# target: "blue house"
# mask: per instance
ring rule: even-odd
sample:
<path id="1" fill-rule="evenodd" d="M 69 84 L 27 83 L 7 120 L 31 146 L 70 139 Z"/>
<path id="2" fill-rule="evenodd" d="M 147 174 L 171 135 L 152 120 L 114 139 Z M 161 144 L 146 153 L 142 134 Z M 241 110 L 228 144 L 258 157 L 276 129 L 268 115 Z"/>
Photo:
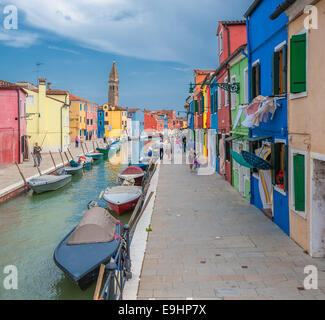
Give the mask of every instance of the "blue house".
<path id="1" fill-rule="evenodd" d="M 102 138 L 105 134 L 105 125 L 104 116 L 104 112 L 102 107 L 98 107 L 97 116 L 97 134 L 98 138 Z"/>
<path id="2" fill-rule="evenodd" d="M 288 178 L 288 139 L 287 116 L 287 44 L 288 38 L 286 25 L 289 19 L 284 12 L 275 20 L 271 20 L 270 16 L 284 0 L 255 0 L 245 14 L 247 25 L 247 36 L 249 79 L 249 100 L 251 104 L 251 108 L 255 118 L 250 128 L 249 149 L 253 153 L 272 164 L 272 170 L 251 169 L 251 203 L 261 210 L 289 235 Z M 258 106 L 257 113 L 252 103 Z M 260 96 L 269 97 L 266 101 Z"/>
<path id="3" fill-rule="evenodd" d="M 144 131 L 144 113 L 141 109 L 135 108 L 133 109 L 128 109 L 128 116 L 131 116 L 132 120 L 132 136 L 135 137 L 140 137 L 141 135 Z"/>
<path id="4" fill-rule="evenodd" d="M 210 85 L 210 98 L 211 104 L 210 102 L 211 107 L 211 111 L 210 120 L 211 125 L 210 129 L 215 130 L 216 130 L 216 171 L 219 172 L 219 147 L 218 149 L 219 141 L 221 136 L 218 132 L 218 88 L 216 85 L 217 81 L 217 77 L 214 75 L 211 80 Z"/>

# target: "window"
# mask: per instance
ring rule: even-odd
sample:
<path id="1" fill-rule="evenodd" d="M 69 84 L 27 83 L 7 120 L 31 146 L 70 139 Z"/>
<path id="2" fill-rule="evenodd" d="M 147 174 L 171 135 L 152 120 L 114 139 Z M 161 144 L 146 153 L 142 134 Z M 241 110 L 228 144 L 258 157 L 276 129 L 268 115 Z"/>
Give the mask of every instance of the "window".
<path id="1" fill-rule="evenodd" d="M 292 164 L 293 168 L 292 177 L 292 191 L 293 189 L 292 198 L 293 209 L 298 212 L 304 212 L 305 210 L 305 181 L 305 176 L 306 172 L 305 167 L 305 155 L 303 154 L 293 152 L 292 157 Z"/>
<path id="2" fill-rule="evenodd" d="M 221 89 L 222 88 L 218 87 L 218 100 L 217 98 L 218 102 L 218 109 L 221 109 Z"/>
<path id="3" fill-rule="evenodd" d="M 261 94 L 261 89 L 260 70 L 260 64 L 259 62 L 255 62 L 257 63 L 253 64 L 251 72 L 252 72 L 251 83 L 251 87 L 252 91 L 251 93 L 252 97 L 251 98 L 253 99 Z"/>
<path id="4" fill-rule="evenodd" d="M 245 69 L 244 70 L 244 104 L 248 104 L 249 102 L 248 84 L 248 68 L 247 68 Z"/>
<path id="5" fill-rule="evenodd" d="M 109 122 L 108 121 L 104 121 L 105 126 L 106 125 L 109 125 Z"/>
<path id="6" fill-rule="evenodd" d="M 221 30 L 219 34 L 219 55 L 221 55 L 223 51 L 223 31 Z"/>
<path id="7" fill-rule="evenodd" d="M 272 184 L 277 186 L 283 190 L 286 191 L 288 190 L 288 146 L 284 143 L 272 143 L 271 146 L 271 163 L 273 168 L 272 171 Z"/>
<path id="8" fill-rule="evenodd" d="M 279 47 L 281 48 L 276 49 L 272 56 L 272 91 L 274 96 L 279 95 L 286 93 L 287 89 L 287 48 L 286 44 L 283 45 Z"/>
<path id="9" fill-rule="evenodd" d="M 217 89 L 214 93 L 214 113 L 216 113 L 218 108 L 218 91 Z"/>
<path id="10" fill-rule="evenodd" d="M 80 138 L 82 135 L 82 130 L 80 130 Z"/>
<path id="11" fill-rule="evenodd" d="M 202 94 L 201 103 L 201 112 L 199 113 L 203 114 L 204 112 L 205 107 L 204 104 L 204 97 Z"/>
<path id="12" fill-rule="evenodd" d="M 198 113 L 198 102 L 196 99 L 194 102 L 194 112 L 197 113 Z"/>
<path id="13" fill-rule="evenodd" d="M 231 103 L 232 109 L 236 109 L 237 103 L 237 94 L 236 92 L 232 92 L 231 95 Z M 236 83 L 236 75 L 233 75 L 231 79 L 232 84 L 233 83 Z"/>
<path id="14" fill-rule="evenodd" d="M 307 36 L 305 32 L 301 34 L 295 35 L 290 39 L 290 93 L 299 93 L 307 91 Z"/>
<path id="15" fill-rule="evenodd" d="M 89 125 L 89 119 L 87 119 L 87 125 Z"/>
<path id="16" fill-rule="evenodd" d="M 80 104 L 80 111 L 82 111 L 82 104 Z"/>
<path id="17" fill-rule="evenodd" d="M 225 100 L 225 106 L 229 106 L 229 92 L 224 90 Z M 229 82 L 228 75 L 226 78 L 225 76 L 224 82 L 227 83 Z"/>
<path id="18" fill-rule="evenodd" d="M 105 116 L 108 117 L 108 112 L 105 112 Z"/>
<path id="19" fill-rule="evenodd" d="M 221 141 L 222 136 L 221 134 L 217 134 L 216 137 L 216 157 L 219 157 L 220 154 L 219 151 L 220 139 Z"/>
<path id="20" fill-rule="evenodd" d="M 99 124 L 100 127 L 101 125 L 102 127 L 103 123 L 100 119 Z"/>

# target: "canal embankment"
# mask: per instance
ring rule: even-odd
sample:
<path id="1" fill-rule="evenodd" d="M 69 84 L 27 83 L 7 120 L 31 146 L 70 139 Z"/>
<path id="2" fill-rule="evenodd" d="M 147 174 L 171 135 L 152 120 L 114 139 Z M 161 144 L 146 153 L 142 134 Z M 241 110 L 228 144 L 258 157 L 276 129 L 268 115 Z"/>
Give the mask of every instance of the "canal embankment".
<path id="1" fill-rule="evenodd" d="M 30 179 L 40 176 L 39 170 L 43 174 L 51 174 L 68 163 L 68 159 L 71 160 L 71 155 L 74 157 L 82 155 L 86 152 L 92 152 L 97 145 L 103 146 L 102 138 L 94 141 L 88 141 L 81 143 L 77 149 L 73 143 L 69 147 L 69 151 L 61 154 L 59 152 L 49 153 L 42 153 L 42 160 L 39 168 L 34 167 L 34 161 L 31 154 L 28 161 L 24 161 L 22 164 L 18 164 L 19 170 L 15 164 L 3 165 L 0 168 L 0 204 L 5 202 L 15 197 L 29 189 L 22 177 L 19 171 L 20 170 L 27 183 Z"/>

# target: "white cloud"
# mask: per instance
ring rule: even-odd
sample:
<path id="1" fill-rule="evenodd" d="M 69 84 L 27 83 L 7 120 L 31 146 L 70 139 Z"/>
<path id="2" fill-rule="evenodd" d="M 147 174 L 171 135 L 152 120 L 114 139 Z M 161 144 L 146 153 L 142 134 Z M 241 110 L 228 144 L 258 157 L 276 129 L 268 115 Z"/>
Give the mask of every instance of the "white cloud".
<path id="1" fill-rule="evenodd" d="M 16 30 L 0 30 L 0 39 L 4 44 L 8 46 L 17 48 L 22 47 L 27 48 L 25 47 L 30 47 L 38 42 L 39 38 L 38 34 L 33 33 Z"/>
<path id="2" fill-rule="evenodd" d="M 82 46 L 100 51 L 153 60 L 180 62 L 191 66 L 203 61 L 216 64 L 216 28 L 217 20 L 221 20 L 241 17 L 251 0 L 228 0 L 226 6 L 223 0 L 102 0 L 58 0 L 54 1 L 34 0 L 11 0 L 18 8 L 19 12 L 24 11 L 28 25 L 44 30 L 53 32 L 58 35 L 72 40 Z"/>

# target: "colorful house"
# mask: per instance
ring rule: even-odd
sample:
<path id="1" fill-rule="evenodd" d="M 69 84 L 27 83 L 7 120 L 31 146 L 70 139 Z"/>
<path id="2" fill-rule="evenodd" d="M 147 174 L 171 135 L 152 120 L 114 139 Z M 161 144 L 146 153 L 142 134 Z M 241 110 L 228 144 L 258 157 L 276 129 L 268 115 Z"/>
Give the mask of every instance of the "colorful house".
<path id="1" fill-rule="evenodd" d="M 97 112 L 97 134 L 98 138 L 100 138 L 104 137 L 105 133 L 105 123 L 104 125 L 105 120 L 104 111 L 102 106 L 99 106 Z"/>
<path id="2" fill-rule="evenodd" d="M 105 104 L 102 106 L 104 113 L 104 117 L 105 133 L 106 137 L 115 138 L 119 138 L 124 135 L 126 134 L 127 122 L 127 110 L 121 107 Z"/>
<path id="3" fill-rule="evenodd" d="M 142 134 L 144 131 L 144 113 L 141 109 L 137 108 L 131 108 L 127 110 L 130 117 L 131 115 L 132 121 L 132 137 L 139 138 Z"/>
<path id="4" fill-rule="evenodd" d="M 288 145 L 287 112 L 287 28 L 288 18 L 283 12 L 275 21 L 269 18 L 275 8 L 284 1 L 278 0 L 265 0 L 263 1 L 254 1 L 245 14 L 247 25 L 247 35 L 249 82 L 249 101 L 253 104 L 249 107 L 251 120 L 250 131 L 250 152 L 272 164 L 272 170 L 260 170 L 261 168 L 252 169 L 251 178 L 251 203 L 260 209 L 289 235 L 289 206 L 288 177 Z"/>
<path id="5" fill-rule="evenodd" d="M 98 106 L 94 103 L 74 95 L 70 94 L 70 103 L 71 101 L 70 110 L 70 139 L 72 143 L 75 139 L 77 135 L 81 140 L 91 140 L 97 138 L 97 110 Z"/>
<path id="6" fill-rule="evenodd" d="M 241 46 L 247 43 L 246 30 L 246 23 L 242 19 L 237 21 L 219 21 L 217 30 L 218 44 L 219 68 L 215 71 L 215 75 L 217 82 L 227 84 L 231 82 L 229 59 L 234 52 Z M 231 125 L 232 121 L 231 100 L 231 94 L 230 90 L 225 90 L 218 85 L 217 93 L 218 115 L 218 141 L 217 145 L 219 157 L 219 172 L 231 185 L 232 181 L 232 164 L 230 148 L 231 150 Z"/>
<path id="7" fill-rule="evenodd" d="M 15 84 L 0 80 L 0 147 L 0 164 L 10 164 L 15 162 L 20 163 L 25 159 L 28 159 L 29 155 L 28 148 L 28 142 L 26 134 L 26 103 L 27 91 Z"/>
<path id="8" fill-rule="evenodd" d="M 289 19 L 288 28 L 288 120 L 289 146 L 289 159 L 288 163 L 289 177 L 289 194 L 290 236 L 313 257 L 325 257 L 325 222 L 324 218 L 325 206 L 325 150 L 324 127 L 325 120 L 324 105 L 325 94 L 324 89 L 324 50 L 323 31 L 325 31 L 325 19 L 320 17 L 325 11 L 325 0 L 317 1 L 284 1 L 283 6 L 278 8 L 274 7 L 271 17 L 275 23 L 283 18 L 284 10 Z M 314 5 L 306 10 L 306 14 L 303 13 L 306 5 Z"/>
<path id="9" fill-rule="evenodd" d="M 59 149 L 65 151 L 66 151 L 69 145 L 70 141 L 69 115 L 70 109 L 69 92 L 65 90 L 52 90 L 50 86 L 47 89 L 46 79 L 39 79 L 39 83 L 38 87 L 28 83 L 19 82 L 19 85 L 29 94 L 26 103 L 27 135 L 30 137 L 29 144 L 32 147 L 37 141 L 44 152 L 52 151 L 56 153 Z"/>
<path id="10" fill-rule="evenodd" d="M 231 81 L 233 83 L 239 83 L 240 89 L 238 93 L 235 92 L 231 93 L 231 98 L 232 122 L 231 126 L 232 142 L 232 152 L 235 152 L 241 156 L 241 151 L 249 151 L 249 145 L 248 141 L 249 135 L 249 129 L 242 124 L 246 117 L 246 109 L 248 106 L 248 68 L 247 49 L 247 45 L 241 46 L 233 53 L 229 62 Z M 237 162 L 233 157 L 232 162 L 232 184 L 237 191 L 249 201 L 250 199 L 250 168 L 243 165 L 243 163 Z"/>

